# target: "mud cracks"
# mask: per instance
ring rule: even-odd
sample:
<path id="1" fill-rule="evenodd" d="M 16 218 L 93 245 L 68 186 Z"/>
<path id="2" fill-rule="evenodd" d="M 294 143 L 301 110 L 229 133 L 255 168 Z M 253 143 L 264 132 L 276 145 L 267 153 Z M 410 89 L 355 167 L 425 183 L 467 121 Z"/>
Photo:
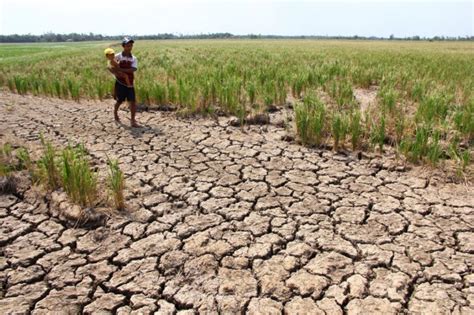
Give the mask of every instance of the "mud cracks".
<path id="1" fill-rule="evenodd" d="M 474 198 L 471 187 L 459 185 L 435 185 L 417 170 L 405 171 L 389 159 L 362 159 L 309 149 L 280 140 L 285 131 L 277 126 L 255 127 L 246 133 L 228 125 L 226 120 L 177 120 L 172 113 L 139 113 L 139 120 L 146 127 L 136 130 L 113 123 L 110 104 L 81 103 L 4 94 L 0 97 L 1 131 L 34 148 L 40 132 L 58 145 L 83 142 L 103 173 L 107 155 L 119 159 L 127 178 L 127 202 L 131 209 L 129 214 L 110 217 L 103 226 L 88 229 L 71 227 L 39 196 L 29 189 L 22 196 L 0 195 L 0 313 L 93 313 L 98 311 L 123 314 L 191 314 L 195 313 L 302 314 L 394 314 L 398 313 L 467 314 L 474 312 Z M 6 110 L 7 102 L 15 109 Z"/>

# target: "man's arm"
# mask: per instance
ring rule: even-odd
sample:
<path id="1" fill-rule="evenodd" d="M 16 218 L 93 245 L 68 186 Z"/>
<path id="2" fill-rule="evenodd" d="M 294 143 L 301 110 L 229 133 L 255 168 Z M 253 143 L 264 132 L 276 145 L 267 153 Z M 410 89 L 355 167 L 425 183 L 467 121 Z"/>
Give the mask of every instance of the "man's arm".
<path id="1" fill-rule="evenodd" d="M 120 68 L 108 67 L 108 69 L 113 75 L 117 77 L 122 78 L 127 75 L 123 72 L 120 72 L 119 69 Z"/>
<path id="2" fill-rule="evenodd" d="M 126 68 L 128 69 L 122 68 L 117 68 L 117 71 L 125 73 L 132 73 L 136 71 L 138 69 L 134 68 Z"/>

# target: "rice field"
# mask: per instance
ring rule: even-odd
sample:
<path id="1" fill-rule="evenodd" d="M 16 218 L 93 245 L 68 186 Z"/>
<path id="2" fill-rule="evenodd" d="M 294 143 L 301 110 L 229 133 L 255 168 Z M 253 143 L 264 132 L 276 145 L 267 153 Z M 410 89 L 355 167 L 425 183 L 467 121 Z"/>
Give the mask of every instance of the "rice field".
<path id="1" fill-rule="evenodd" d="M 138 58 L 139 70 L 136 74 L 136 91 L 139 102 L 151 106 L 174 104 L 181 113 L 188 115 L 200 114 L 205 115 L 225 114 L 237 116 L 242 123 L 248 117 L 288 107 L 294 110 L 292 127 L 303 145 L 341 149 L 382 151 L 391 146 L 413 163 L 424 163 L 436 166 L 443 160 L 453 161 L 461 171 L 472 163 L 474 149 L 474 42 L 340 41 L 290 40 L 183 40 L 179 41 L 137 41 L 133 52 Z M 120 45 L 106 42 L 46 44 L 0 44 L 0 84 L 14 93 L 39 95 L 76 100 L 87 99 L 103 100 L 110 97 L 114 81 L 106 66 L 103 49 L 110 46 L 120 52 Z M 362 106 L 355 92 L 374 91 L 376 96 L 369 106 Z"/>

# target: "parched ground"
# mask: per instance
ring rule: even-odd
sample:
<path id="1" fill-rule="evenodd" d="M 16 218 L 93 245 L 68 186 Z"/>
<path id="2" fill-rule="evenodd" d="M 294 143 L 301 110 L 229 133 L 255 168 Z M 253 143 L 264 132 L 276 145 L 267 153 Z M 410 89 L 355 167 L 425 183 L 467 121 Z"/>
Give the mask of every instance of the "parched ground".
<path id="1" fill-rule="evenodd" d="M 234 313 L 259 314 L 474 314 L 474 195 L 472 186 L 447 184 L 424 176 L 421 167 L 408 170 L 387 159 L 351 156 L 306 148 L 280 140 L 285 130 L 276 126 L 254 127 L 246 133 L 228 125 L 226 119 L 178 120 L 173 113 L 151 112 L 138 113 L 138 120 L 145 127 L 135 130 L 112 122 L 112 101 L 79 103 L 3 93 L 0 97 L 0 132 L 32 147 L 38 146 L 40 133 L 58 145 L 83 142 L 104 174 L 106 156 L 118 158 L 127 176 L 127 202 L 130 209 L 125 213 L 112 215 L 103 226 L 96 228 L 75 228 L 53 213 L 47 199 L 6 195 L 0 196 L 0 313 L 69 314 L 82 313 L 155 314 Z M 122 122 L 128 124 L 128 112 L 121 111 Z"/>

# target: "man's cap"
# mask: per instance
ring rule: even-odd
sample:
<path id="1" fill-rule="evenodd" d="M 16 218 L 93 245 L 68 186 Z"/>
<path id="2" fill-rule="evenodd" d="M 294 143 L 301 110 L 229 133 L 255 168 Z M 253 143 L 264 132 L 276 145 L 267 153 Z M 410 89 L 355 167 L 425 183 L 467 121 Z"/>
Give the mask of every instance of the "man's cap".
<path id="1" fill-rule="evenodd" d="M 134 40 L 132 38 L 128 37 L 124 37 L 122 41 L 122 45 L 125 45 L 129 43 L 134 43 Z"/>
<path id="2" fill-rule="evenodd" d="M 115 53 L 114 49 L 110 48 L 106 48 L 104 51 L 104 54 L 107 55 L 111 54 L 115 54 Z"/>

